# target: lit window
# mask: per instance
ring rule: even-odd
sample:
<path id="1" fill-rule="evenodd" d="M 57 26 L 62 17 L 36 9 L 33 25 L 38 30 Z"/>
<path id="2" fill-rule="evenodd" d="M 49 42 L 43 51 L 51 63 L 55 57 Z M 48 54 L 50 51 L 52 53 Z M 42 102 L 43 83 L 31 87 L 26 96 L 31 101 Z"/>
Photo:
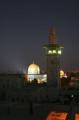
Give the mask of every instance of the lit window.
<path id="1" fill-rule="evenodd" d="M 49 49 L 48 54 L 52 54 L 52 51 L 50 50 Z"/>
<path id="2" fill-rule="evenodd" d="M 60 70 L 60 78 L 64 77 L 65 74 L 63 70 Z"/>
<path id="3" fill-rule="evenodd" d="M 53 50 L 54 55 L 56 52 L 56 50 Z"/>
<path id="4" fill-rule="evenodd" d="M 58 50 L 58 54 L 61 55 L 61 50 Z"/>

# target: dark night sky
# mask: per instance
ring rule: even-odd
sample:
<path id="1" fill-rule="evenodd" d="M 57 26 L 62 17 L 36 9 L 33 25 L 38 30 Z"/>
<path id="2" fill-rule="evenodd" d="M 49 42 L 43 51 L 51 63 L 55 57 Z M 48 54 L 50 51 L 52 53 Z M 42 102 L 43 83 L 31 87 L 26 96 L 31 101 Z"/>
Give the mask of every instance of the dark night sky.
<path id="1" fill-rule="evenodd" d="M 61 58 L 61 65 L 64 70 L 69 70 L 78 69 L 79 67 L 79 1 L 77 0 L 4 0 L 0 1 L 0 72 L 18 72 L 23 70 L 21 69 L 27 69 L 27 66 L 35 59 L 35 63 L 39 64 L 41 66 L 41 70 L 45 68 L 45 63 L 46 59 L 44 53 L 44 49 L 41 47 L 48 42 L 48 28 L 53 25 L 56 29 L 58 42 L 65 47 L 64 48 L 63 54 Z"/>

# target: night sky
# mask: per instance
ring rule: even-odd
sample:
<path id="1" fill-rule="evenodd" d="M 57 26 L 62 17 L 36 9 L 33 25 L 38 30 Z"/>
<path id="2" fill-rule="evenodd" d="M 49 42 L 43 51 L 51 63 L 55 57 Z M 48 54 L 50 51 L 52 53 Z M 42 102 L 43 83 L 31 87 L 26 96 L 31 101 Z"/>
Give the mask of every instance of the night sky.
<path id="1" fill-rule="evenodd" d="M 77 0 L 0 0 L 0 73 L 3 72 L 9 72 L 11 73 L 16 72 L 14 73 L 25 71 L 23 70 L 27 69 L 28 65 L 32 63 L 34 59 L 36 64 L 39 64 L 42 70 L 44 69 L 45 71 L 46 59 L 44 51 L 43 46 L 43 45 L 47 43 L 48 41 L 48 30 L 51 26 L 55 27 L 57 35 L 57 39 L 59 43 L 60 44 L 64 46 L 63 53 L 61 57 L 61 68 L 67 71 L 77 69 L 79 69 L 79 1 Z"/>

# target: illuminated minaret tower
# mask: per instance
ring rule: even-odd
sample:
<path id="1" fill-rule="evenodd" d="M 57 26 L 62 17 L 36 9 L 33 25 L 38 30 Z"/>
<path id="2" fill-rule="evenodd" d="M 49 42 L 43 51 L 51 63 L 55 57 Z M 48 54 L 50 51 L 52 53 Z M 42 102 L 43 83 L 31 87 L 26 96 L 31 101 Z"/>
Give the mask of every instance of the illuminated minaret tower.
<path id="1" fill-rule="evenodd" d="M 60 81 L 59 77 L 60 67 L 60 57 L 62 53 L 62 49 L 63 47 L 58 44 L 57 43 L 56 35 L 55 30 L 54 31 L 51 27 L 49 30 L 49 34 L 48 39 L 49 40 L 47 45 L 44 46 L 46 52 L 47 62 L 47 84 L 55 87 L 60 88 Z"/>

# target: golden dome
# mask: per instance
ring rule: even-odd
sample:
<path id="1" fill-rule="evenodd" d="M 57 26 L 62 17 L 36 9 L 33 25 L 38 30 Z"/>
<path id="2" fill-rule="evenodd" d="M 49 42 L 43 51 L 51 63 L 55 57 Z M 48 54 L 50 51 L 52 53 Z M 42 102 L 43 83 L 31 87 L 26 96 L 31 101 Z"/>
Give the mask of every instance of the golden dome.
<path id="1" fill-rule="evenodd" d="M 28 68 L 28 74 L 40 74 L 40 67 L 36 64 L 32 63 L 34 64 L 30 64 Z"/>

